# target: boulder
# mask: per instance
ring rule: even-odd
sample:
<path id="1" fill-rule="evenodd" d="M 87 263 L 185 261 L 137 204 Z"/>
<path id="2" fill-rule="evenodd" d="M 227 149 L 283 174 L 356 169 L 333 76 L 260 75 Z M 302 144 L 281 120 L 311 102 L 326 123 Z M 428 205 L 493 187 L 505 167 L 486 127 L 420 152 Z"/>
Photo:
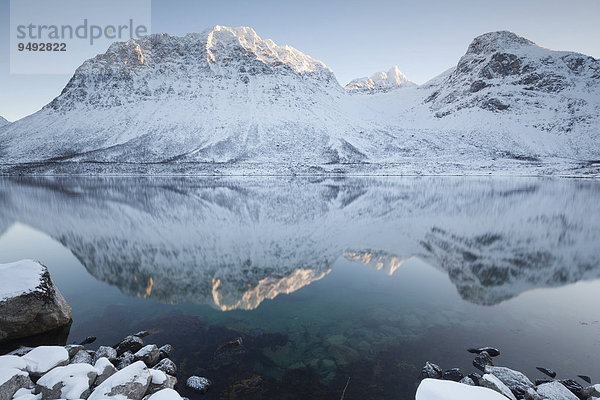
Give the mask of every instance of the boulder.
<path id="1" fill-rule="evenodd" d="M 40 346 L 35 348 L 22 357 L 27 364 L 27 371 L 34 377 L 38 377 L 43 375 L 50 370 L 59 366 L 67 365 L 69 361 L 68 351 L 63 346 Z"/>
<path id="2" fill-rule="evenodd" d="M 69 358 L 73 358 L 79 351 L 84 350 L 84 346 L 82 345 L 66 345 L 65 348 L 67 351 L 69 355 Z"/>
<path id="3" fill-rule="evenodd" d="M 113 364 L 106 358 L 102 356 L 102 358 L 97 359 L 94 365 L 98 373 L 98 377 L 94 383 L 95 387 L 99 385 L 115 373 L 118 371 Z"/>
<path id="4" fill-rule="evenodd" d="M 166 344 L 159 348 L 160 356 L 161 359 L 168 358 L 170 357 L 173 351 L 173 347 L 169 344 Z"/>
<path id="5" fill-rule="evenodd" d="M 151 375 L 146 365 L 141 361 L 137 361 L 112 375 L 93 390 L 88 400 L 103 400 L 113 398 L 121 400 L 141 400 L 150 385 L 151 379 Z"/>
<path id="6" fill-rule="evenodd" d="M 21 346 L 20 347 L 8 353 L 7 355 L 11 355 L 22 356 L 33 350 L 33 347 Z"/>
<path id="7" fill-rule="evenodd" d="M 557 374 L 556 373 L 555 371 L 542 367 L 536 367 L 537 370 L 543 373 L 551 378 L 555 378 Z"/>
<path id="8" fill-rule="evenodd" d="M 117 358 L 117 350 L 111 347 L 105 346 L 100 346 L 96 352 L 95 353 L 94 359 L 97 360 L 104 357 L 105 358 L 112 362 L 115 362 Z"/>
<path id="9" fill-rule="evenodd" d="M 75 364 L 82 363 L 91 364 L 93 361 L 93 357 L 85 350 L 79 350 L 73 357 L 70 361 L 71 364 Z"/>
<path id="10" fill-rule="evenodd" d="M 5 355 L 0 357 L 0 369 L 14 368 L 25 371 L 27 368 L 27 363 L 21 357 L 14 355 Z"/>
<path id="11" fill-rule="evenodd" d="M 165 374 L 164 372 L 153 369 L 150 369 L 150 371 L 152 378 L 151 382 L 145 394 L 152 394 L 164 389 L 168 388 L 173 389 L 177 383 L 177 379 L 175 377 Z"/>
<path id="12" fill-rule="evenodd" d="M 427 378 L 421 382 L 417 390 L 415 399 L 418 400 L 506 400 L 506 397 L 490 389 L 476 386 L 465 385 L 455 382 Z"/>
<path id="13" fill-rule="evenodd" d="M 486 352 L 492 357 L 495 357 L 500 355 L 500 353 L 498 349 L 491 347 L 482 347 L 478 348 L 473 348 L 467 349 L 468 352 L 476 354 L 479 354 L 485 351 Z"/>
<path id="14" fill-rule="evenodd" d="M 33 389 L 25 388 L 21 388 L 14 394 L 12 399 L 15 400 L 42 400 L 42 398 L 41 394 L 37 394 L 37 395 L 33 393 Z"/>
<path id="15" fill-rule="evenodd" d="M 69 323 L 71 319 L 72 311 L 57 288 L 52 281 L 46 267 L 40 263 L 30 260 L 24 260 L 8 264 L 0 264 L 0 340 L 18 338 L 30 336 L 53 330 Z"/>
<path id="16" fill-rule="evenodd" d="M 490 374 L 485 374 L 479 380 L 479 385 L 486 388 L 493 390 L 512 400 L 516 400 L 516 398 L 508 386 L 507 386 L 499 379 L 495 376 Z"/>
<path id="17" fill-rule="evenodd" d="M 134 362 L 134 356 L 131 352 L 127 351 L 117 358 L 117 363 L 118 361 L 117 367 L 118 369 L 122 369 L 128 366 Z"/>
<path id="18" fill-rule="evenodd" d="M 115 347 L 117 351 L 118 357 L 126 352 L 136 353 L 138 351 L 143 347 L 144 347 L 144 343 L 142 339 L 137 336 L 132 335 L 128 336 Z"/>
<path id="19" fill-rule="evenodd" d="M 541 395 L 544 399 L 559 400 L 578 400 L 578 397 L 573 394 L 572 392 L 559 382 L 555 381 L 547 383 L 540 385 L 536 388 L 537 393 Z"/>
<path id="20" fill-rule="evenodd" d="M 465 376 L 465 377 L 461 379 L 459 383 L 472 386 L 476 386 L 476 385 L 473 379 L 468 376 Z"/>
<path id="21" fill-rule="evenodd" d="M 148 367 L 152 367 L 157 364 L 160 359 L 160 353 L 158 348 L 155 344 L 145 346 L 138 351 L 134 355 L 134 361 L 143 361 Z"/>
<path id="22" fill-rule="evenodd" d="M 453 381 L 458 382 L 464 377 L 463 373 L 457 368 L 452 368 L 454 369 L 447 370 L 443 372 L 442 379 L 445 380 L 449 380 Z"/>
<path id="23" fill-rule="evenodd" d="M 484 368 L 486 374 L 491 374 L 495 376 L 513 391 L 517 392 L 526 393 L 529 388 L 533 388 L 534 384 L 522 373 L 505 367 L 500 367 L 488 366 Z"/>
<path id="24" fill-rule="evenodd" d="M 66 366 L 54 368 L 39 379 L 36 384 L 36 393 L 41 393 L 44 399 L 62 399 L 69 400 L 84 399 L 88 397 L 90 393 L 90 388 L 98 375 L 97 371 L 92 365 L 86 364 L 71 364 Z"/>
<path id="25" fill-rule="evenodd" d="M 211 381 L 206 378 L 197 376 L 190 376 L 186 382 L 187 387 L 197 392 L 202 393 L 206 393 L 212 384 Z"/>
<path id="26" fill-rule="evenodd" d="M 420 374 L 419 379 L 424 379 L 428 378 L 437 379 L 441 379 L 443 372 L 441 368 L 436 364 L 427 361 Z"/>
<path id="27" fill-rule="evenodd" d="M 177 367 L 175 363 L 171 360 L 167 358 L 166 358 L 162 360 L 153 368 L 155 369 L 163 372 L 169 375 L 176 376 L 177 374 Z"/>
<path id="28" fill-rule="evenodd" d="M 169 389 L 164 389 L 151 395 L 144 398 L 144 400 L 182 400 L 182 397 L 174 390 L 171 388 L 167 388 Z"/>
<path id="29" fill-rule="evenodd" d="M 491 357 L 486 351 L 483 351 L 477 355 L 473 361 L 473 366 L 474 366 L 478 369 L 484 372 L 486 366 L 492 366 L 494 365 L 493 361 Z"/>
<path id="30" fill-rule="evenodd" d="M 0 400 L 11 400 L 14 394 L 20 389 L 33 387 L 33 384 L 27 373 L 16 368 L 0 368 Z"/>

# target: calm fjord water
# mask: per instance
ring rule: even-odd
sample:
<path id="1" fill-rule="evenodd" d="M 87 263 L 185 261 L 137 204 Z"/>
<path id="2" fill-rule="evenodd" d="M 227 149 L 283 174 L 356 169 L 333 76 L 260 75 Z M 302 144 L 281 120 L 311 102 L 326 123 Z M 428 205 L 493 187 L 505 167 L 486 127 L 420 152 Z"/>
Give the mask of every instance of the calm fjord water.
<path id="1" fill-rule="evenodd" d="M 67 339 L 69 343 L 93 334 L 99 341 L 87 347 L 116 343 L 127 334 L 146 328 L 153 332 L 147 342 L 173 345 L 181 383 L 194 373 L 215 381 L 206 398 L 339 398 L 350 377 L 345 398 L 412 399 L 421 367 L 428 359 L 447 369 L 459 366 L 464 372 L 475 372 L 465 348 L 489 344 L 502 350 L 495 364 L 511 366 L 537 378 L 536 365 L 555 369 L 564 378 L 585 374 L 600 380 L 600 182 L 589 180 L 517 178 L 433 178 L 203 178 L 0 178 L 0 263 L 33 257 L 48 266 L 53 279 L 73 309 L 73 322 Z M 233 354 L 215 354 L 216 347 L 237 337 L 244 338 L 244 350 Z"/>

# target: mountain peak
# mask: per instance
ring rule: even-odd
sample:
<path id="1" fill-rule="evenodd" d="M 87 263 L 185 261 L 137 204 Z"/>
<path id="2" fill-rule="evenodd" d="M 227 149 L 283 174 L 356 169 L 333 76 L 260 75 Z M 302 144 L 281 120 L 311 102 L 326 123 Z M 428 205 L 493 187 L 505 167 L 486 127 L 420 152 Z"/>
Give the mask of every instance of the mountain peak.
<path id="1" fill-rule="evenodd" d="M 10 124 L 10 122 L 1 116 L 0 117 L 0 127 Z"/>
<path id="2" fill-rule="evenodd" d="M 475 38 L 469 46 L 467 54 L 487 54 L 499 51 L 514 50 L 526 46 L 536 45 L 535 43 L 512 32 L 508 31 L 496 31 L 492 32 L 486 33 Z"/>
<path id="3" fill-rule="evenodd" d="M 365 77 L 355 79 L 348 83 L 344 88 L 349 92 L 359 92 L 364 93 L 385 92 L 404 86 L 416 86 L 413 82 L 409 81 L 407 77 L 403 74 L 397 66 L 394 66 L 386 72 L 376 72 L 369 78 Z"/>

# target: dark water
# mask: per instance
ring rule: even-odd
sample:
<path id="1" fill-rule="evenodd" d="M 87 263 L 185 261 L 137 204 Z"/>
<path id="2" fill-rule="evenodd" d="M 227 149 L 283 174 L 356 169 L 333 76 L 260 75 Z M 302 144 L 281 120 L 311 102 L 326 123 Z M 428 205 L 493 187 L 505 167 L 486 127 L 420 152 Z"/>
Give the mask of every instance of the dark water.
<path id="1" fill-rule="evenodd" d="M 465 372 L 476 372 L 465 348 L 489 344 L 502 350 L 495 364 L 512 366 L 534 378 L 541 377 L 535 366 L 554 368 L 562 378 L 583 374 L 600 379 L 600 182 L 588 180 L 509 178 L 391 178 L 387 179 L 247 178 L 211 179 L 150 178 L 4 179 L 0 180 L 0 263 L 33 257 L 47 265 L 54 280 L 73 309 L 73 323 L 66 339 L 70 343 L 94 334 L 99 339 L 88 348 L 115 343 L 128 334 L 145 328 L 152 331 L 146 342 L 174 345 L 181 389 L 190 399 L 202 397 L 186 392 L 182 383 L 193 373 L 210 378 L 215 384 L 203 398 L 339 399 L 347 383 L 345 399 L 413 399 L 419 371 L 427 359 L 447 368 L 460 367 Z M 241 336 L 244 346 L 232 352 L 216 352 L 219 345 Z M 62 340 L 47 336 L 40 340 Z"/>

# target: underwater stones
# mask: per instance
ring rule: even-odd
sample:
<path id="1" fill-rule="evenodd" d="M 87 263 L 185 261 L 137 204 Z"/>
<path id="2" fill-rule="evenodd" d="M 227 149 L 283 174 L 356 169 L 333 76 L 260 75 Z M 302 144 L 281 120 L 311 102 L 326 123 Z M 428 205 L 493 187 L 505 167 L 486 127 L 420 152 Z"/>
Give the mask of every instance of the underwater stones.
<path id="1" fill-rule="evenodd" d="M 119 356 L 126 352 L 136 353 L 138 351 L 143 347 L 144 347 L 144 343 L 142 339 L 138 336 L 130 335 L 123 339 L 116 347 L 117 352 L 118 356 Z"/>
<path id="2" fill-rule="evenodd" d="M 484 351 L 488 353 L 490 357 L 495 357 L 500 355 L 500 353 L 498 349 L 491 347 L 482 347 L 478 348 L 470 348 L 466 350 L 469 352 L 475 354 L 479 354 Z"/>
<path id="3" fill-rule="evenodd" d="M 442 377 L 443 372 L 441 368 L 436 364 L 427 361 L 425 365 L 421 371 L 419 378 L 421 380 L 429 378 L 436 379 L 441 379 Z"/>
<path id="4" fill-rule="evenodd" d="M 583 380 L 589 384 L 593 383 L 591 382 L 591 378 L 589 376 L 585 375 L 577 375 L 579 378 Z"/>
<path id="5" fill-rule="evenodd" d="M 331 335 L 326 338 L 325 342 L 329 345 L 342 345 L 346 343 L 348 339 L 343 335 L 337 334 L 335 335 Z"/>
<path id="6" fill-rule="evenodd" d="M 243 341 L 241 337 L 240 337 L 218 346 L 215 352 L 213 359 L 213 366 L 217 368 L 234 363 L 240 355 L 246 354 L 246 349 L 243 345 Z"/>
<path id="7" fill-rule="evenodd" d="M 536 367 L 537 370 L 543 373 L 551 378 L 555 378 L 557 374 L 556 373 L 556 372 L 546 368 L 542 367 Z"/>
<path id="8" fill-rule="evenodd" d="M 186 384 L 187 387 L 197 392 L 202 393 L 206 393 L 210 387 L 211 385 L 211 381 L 206 378 L 197 376 L 192 376 L 187 379 Z"/>
<path id="9" fill-rule="evenodd" d="M 327 348 L 328 353 L 335 361 L 338 366 L 347 365 L 359 359 L 360 357 L 359 353 L 355 350 L 347 346 L 343 345 L 332 345 Z"/>
<path id="10" fill-rule="evenodd" d="M 477 355 L 473 361 L 473 366 L 474 366 L 478 369 L 484 372 L 486 366 L 494 366 L 493 361 L 491 357 L 486 351 L 482 351 L 481 353 L 477 354 Z"/>

